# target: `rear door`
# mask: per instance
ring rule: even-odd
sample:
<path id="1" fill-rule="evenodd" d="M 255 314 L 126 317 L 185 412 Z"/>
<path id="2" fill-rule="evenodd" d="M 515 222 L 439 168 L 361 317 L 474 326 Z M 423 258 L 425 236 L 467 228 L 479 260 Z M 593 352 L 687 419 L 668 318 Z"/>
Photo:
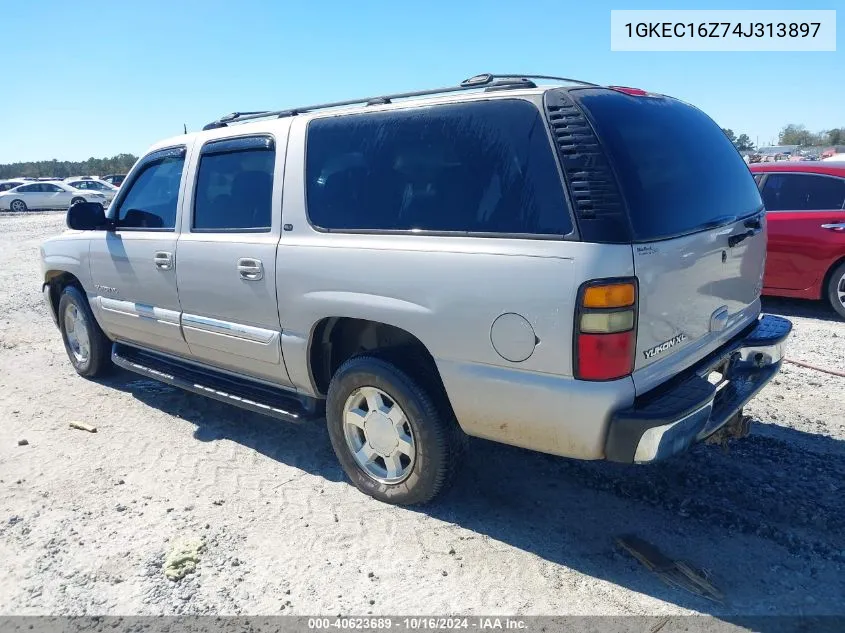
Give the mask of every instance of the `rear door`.
<path id="1" fill-rule="evenodd" d="M 216 367 L 281 385 L 290 385 L 282 360 L 280 324 L 276 292 L 276 254 L 281 233 L 281 193 L 283 161 L 287 127 L 280 124 L 284 138 L 262 135 L 221 139 L 205 143 L 198 153 L 196 175 L 187 197 L 192 203 L 190 212 L 186 214 L 177 248 L 177 277 L 182 314 L 182 329 L 193 358 Z M 282 159 L 276 173 L 277 147 Z"/>
<path id="2" fill-rule="evenodd" d="M 19 187 L 14 193 L 14 197 L 23 201 L 29 209 L 35 209 L 42 208 L 43 199 L 43 195 L 40 183 L 34 183 Z"/>
<path id="3" fill-rule="evenodd" d="M 766 248 L 765 218 L 760 194 L 745 162 L 715 122 L 694 107 L 668 97 L 603 89 L 579 90 L 577 100 L 589 118 L 616 175 L 627 213 L 635 271 L 639 283 L 637 340 L 634 379 L 638 393 L 647 391 L 719 347 L 758 315 Z"/>
<path id="4" fill-rule="evenodd" d="M 766 289 L 800 291 L 819 286 L 832 262 L 845 254 L 845 179 L 834 176 L 821 174 L 772 172 L 766 175 L 762 185 L 762 196 L 766 207 L 769 227 L 767 268 L 764 283 Z"/>

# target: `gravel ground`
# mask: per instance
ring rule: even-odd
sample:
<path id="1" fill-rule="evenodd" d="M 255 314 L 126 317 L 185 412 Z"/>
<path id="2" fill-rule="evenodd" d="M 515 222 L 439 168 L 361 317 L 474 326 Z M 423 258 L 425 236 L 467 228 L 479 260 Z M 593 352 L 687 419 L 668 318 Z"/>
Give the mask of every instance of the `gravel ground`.
<path id="1" fill-rule="evenodd" d="M 322 425 L 290 426 L 120 372 L 105 382 L 86 381 L 72 372 L 57 332 L 41 302 L 37 246 L 42 239 L 63 229 L 63 213 L 0 217 L 0 568 L 0 614 L 439 614 L 713 614 L 727 621 L 738 614 L 845 614 L 845 379 L 790 365 L 746 410 L 757 420 L 751 437 L 733 444 L 728 454 L 714 446 L 699 446 L 681 458 L 647 468 L 576 462 L 474 440 L 459 484 L 434 505 L 420 510 L 389 507 L 364 496 L 345 483 Z M 765 309 L 794 318 L 790 357 L 840 370 L 845 368 L 845 326 L 822 304 L 766 300 Z M 664 553 L 705 569 L 727 598 L 721 605 L 669 587 L 614 545 L 614 536 L 632 532 L 658 545 Z M 181 542 L 193 547 L 195 570 L 176 582 L 165 577 L 165 560 Z M 71 419 L 97 426 L 96 435 L 67 427 Z"/>

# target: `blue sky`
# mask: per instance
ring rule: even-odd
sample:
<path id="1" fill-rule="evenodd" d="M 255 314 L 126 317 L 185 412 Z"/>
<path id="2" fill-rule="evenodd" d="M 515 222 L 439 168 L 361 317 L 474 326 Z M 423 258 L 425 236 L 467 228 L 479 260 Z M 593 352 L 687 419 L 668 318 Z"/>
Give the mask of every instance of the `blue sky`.
<path id="1" fill-rule="evenodd" d="M 673 95 L 699 106 L 719 123 L 766 145 L 786 123 L 803 123 L 813 131 L 845 125 L 845 43 L 839 34 L 837 52 L 789 53 L 639 53 L 610 51 L 610 9 L 798 9 L 839 9 L 837 31 L 843 33 L 843 0 L 711 2 L 492 0 L 429 0 L 425 2 L 313 0 L 168 1 L 67 3 L 59 0 L 31 0 L 4 5 L 0 66 L 5 70 L 0 97 L 0 163 L 45 159 L 78 160 L 127 152 L 138 154 L 158 139 L 180 133 L 184 122 L 190 131 L 231 110 L 275 109 L 316 102 L 453 84 L 480 72 L 532 72 L 576 77 L 599 83 L 629 85 Z"/>

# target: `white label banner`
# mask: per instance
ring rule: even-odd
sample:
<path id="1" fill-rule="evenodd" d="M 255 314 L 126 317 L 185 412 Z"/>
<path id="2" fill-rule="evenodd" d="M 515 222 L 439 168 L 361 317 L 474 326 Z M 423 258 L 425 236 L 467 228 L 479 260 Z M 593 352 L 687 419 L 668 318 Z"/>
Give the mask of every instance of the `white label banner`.
<path id="1" fill-rule="evenodd" d="M 836 10 L 611 10 L 611 51 L 621 51 L 836 51 Z"/>

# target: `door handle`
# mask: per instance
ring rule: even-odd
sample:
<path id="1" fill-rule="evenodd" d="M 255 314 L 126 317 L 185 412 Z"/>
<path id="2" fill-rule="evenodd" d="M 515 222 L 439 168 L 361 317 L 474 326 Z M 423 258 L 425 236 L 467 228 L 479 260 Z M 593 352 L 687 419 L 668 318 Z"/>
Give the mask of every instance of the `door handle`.
<path id="1" fill-rule="evenodd" d="M 729 237 L 728 242 L 729 247 L 733 248 L 746 239 L 754 236 L 760 233 L 762 229 L 760 227 L 755 229 L 750 229 L 742 233 L 733 235 Z"/>
<path id="2" fill-rule="evenodd" d="M 172 269 L 173 265 L 173 256 L 171 252 L 159 251 L 155 253 L 153 259 L 156 267 L 161 270 L 168 270 Z"/>
<path id="3" fill-rule="evenodd" d="M 241 278 L 250 281 L 257 281 L 263 279 L 263 265 L 261 260 L 252 258 L 240 258 L 237 263 L 237 269 Z"/>
<path id="4" fill-rule="evenodd" d="M 845 231 L 845 222 L 841 223 L 837 223 L 823 224 L 822 223 L 821 228 L 838 232 Z"/>

